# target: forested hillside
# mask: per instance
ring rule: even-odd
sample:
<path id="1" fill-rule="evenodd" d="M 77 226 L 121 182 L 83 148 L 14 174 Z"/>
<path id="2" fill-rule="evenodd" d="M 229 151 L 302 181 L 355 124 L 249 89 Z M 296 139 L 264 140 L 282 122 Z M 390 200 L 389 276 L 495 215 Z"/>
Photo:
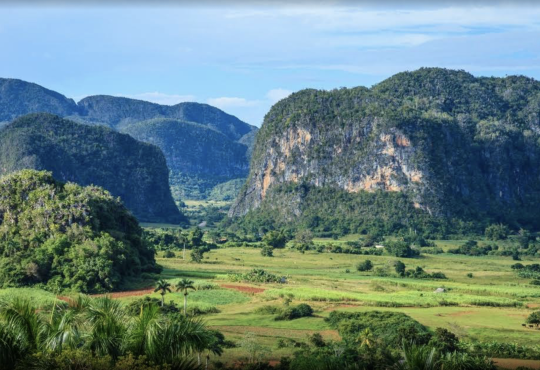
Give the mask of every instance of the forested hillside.
<path id="1" fill-rule="evenodd" d="M 257 128 L 246 123 L 210 105 L 197 103 L 181 103 L 173 106 L 161 105 L 144 101 L 120 97 L 101 95 L 90 96 L 83 99 L 77 104 L 72 100 L 58 93 L 46 89 L 38 85 L 19 80 L 7 79 L 0 79 L 0 126 L 4 125 L 16 118 L 29 113 L 45 112 L 55 114 L 79 123 L 108 126 L 116 130 L 136 134 L 140 140 L 157 144 L 164 152 L 168 163 L 172 164 L 171 179 L 175 200 L 180 203 L 184 198 L 201 199 L 208 197 L 214 187 L 220 184 L 246 176 Z M 183 121 L 181 130 L 164 133 L 163 127 L 159 130 L 161 138 L 151 136 L 155 134 L 155 124 L 151 125 L 138 123 L 156 119 Z M 145 133 L 144 128 L 149 128 L 152 132 Z M 216 141 L 216 133 L 223 135 Z M 210 164 L 207 168 L 201 168 L 202 164 Z M 168 124 L 168 128 L 174 129 L 175 125 Z M 218 158 L 218 162 L 208 160 Z M 181 162 L 182 166 L 174 165 Z"/>
<path id="2" fill-rule="evenodd" d="M 63 116 L 69 116 L 77 113 L 79 108 L 75 102 L 56 92 L 47 89 L 35 84 L 15 79 L 6 79 L 0 78 L 0 124 L 9 122 L 18 117 L 24 115 L 31 113 L 46 112 Z"/>
<path id="3" fill-rule="evenodd" d="M 38 284 L 54 291 L 69 289 L 82 292 L 104 292 L 117 288 L 129 278 L 138 278 L 142 272 L 154 272 L 159 271 L 155 263 L 154 252 L 142 240 L 142 230 L 135 219 L 118 200 L 102 189 L 94 186 L 84 187 L 71 183 L 66 184 L 56 181 L 49 172 L 23 171 L 0 178 L 0 273 L 0 287 L 33 285 Z"/>
<path id="4" fill-rule="evenodd" d="M 540 83 L 530 78 L 515 76 L 503 78 L 476 78 L 467 72 L 433 68 L 425 68 L 412 72 L 400 73 L 369 89 L 362 87 L 329 91 L 303 90 L 277 103 L 266 116 L 256 142 L 248 180 L 230 213 L 230 217 L 241 217 L 240 224 L 247 228 L 288 226 L 307 227 L 320 232 L 363 232 L 373 229 L 395 232 L 401 230 L 415 230 L 442 235 L 458 230 L 481 231 L 487 223 L 505 223 L 514 228 L 540 229 Z"/>
<path id="5" fill-rule="evenodd" d="M 167 222 L 177 223 L 183 222 L 184 218 L 176 206 L 170 193 L 167 168 L 164 156 L 157 147 L 137 141 L 128 135 L 119 133 L 106 127 L 79 124 L 50 114 L 42 113 L 23 116 L 0 130 L 0 174 L 6 174 L 23 169 L 49 170 L 57 180 L 75 182 L 82 185 L 98 185 L 111 192 L 113 196 L 119 196 L 129 210 L 142 221 Z"/>
<path id="6" fill-rule="evenodd" d="M 246 160 L 246 146 L 230 140 L 222 133 L 214 129 L 198 124 L 171 119 L 154 119 L 129 125 L 119 129 L 138 140 L 156 145 L 163 151 L 170 171 L 171 188 L 176 199 L 183 199 L 195 195 L 201 198 L 206 198 L 214 187 L 231 179 L 244 178 L 248 172 L 248 164 Z M 194 184 L 190 190 L 187 184 Z"/>

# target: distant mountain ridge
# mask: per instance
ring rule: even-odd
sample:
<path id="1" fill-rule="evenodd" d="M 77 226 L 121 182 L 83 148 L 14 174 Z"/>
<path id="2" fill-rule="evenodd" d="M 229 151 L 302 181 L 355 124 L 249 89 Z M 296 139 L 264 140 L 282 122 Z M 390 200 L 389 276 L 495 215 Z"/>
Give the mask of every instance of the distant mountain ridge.
<path id="1" fill-rule="evenodd" d="M 77 103 L 58 93 L 35 84 L 20 80 L 0 78 L 0 126 L 26 114 L 44 112 L 58 115 L 79 123 L 108 126 L 116 130 L 137 136 L 139 140 L 156 144 L 163 150 L 171 170 L 170 179 L 174 189 L 175 199 L 179 201 L 184 198 L 204 198 L 210 194 L 213 187 L 221 183 L 247 176 L 250 157 L 257 129 L 235 117 L 207 104 L 185 102 L 169 106 L 128 98 L 102 95 L 88 96 Z M 168 128 L 174 131 L 170 133 L 163 130 L 163 123 L 160 130 L 156 130 L 156 123 L 140 123 L 158 119 L 169 120 Z M 173 137 L 178 140 L 178 146 L 174 147 Z M 172 120 L 178 122 L 178 128 L 171 124 Z M 153 134 L 144 132 L 147 127 Z M 203 169 L 206 164 L 211 170 Z M 210 136 L 206 138 L 202 133 L 206 133 Z M 221 134 L 218 141 L 216 133 Z"/>
<path id="2" fill-rule="evenodd" d="M 113 195 L 121 198 L 127 208 L 141 221 L 179 223 L 186 220 L 174 203 L 169 187 L 167 166 L 162 152 L 155 146 L 140 142 L 126 134 L 119 133 L 109 128 L 79 124 L 47 113 L 37 113 L 20 117 L 0 130 L 0 176 L 24 169 L 44 170 L 51 171 L 56 179 L 65 182 L 71 181 L 84 186 L 95 185 L 103 187 Z"/>
<path id="3" fill-rule="evenodd" d="M 199 124 L 173 119 L 159 118 L 127 125 L 120 128 L 121 132 L 126 133 L 138 140 L 156 145 L 162 150 L 167 160 L 167 164 L 170 170 L 170 179 L 173 196 L 178 199 L 185 199 L 187 194 L 185 190 L 186 186 L 192 186 L 191 194 L 200 194 L 206 197 L 210 195 L 211 189 L 232 179 L 245 178 L 249 170 L 246 158 L 247 147 L 240 143 L 230 140 L 221 132 L 213 128 Z M 189 173 L 189 178 L 184 175 Z"/>

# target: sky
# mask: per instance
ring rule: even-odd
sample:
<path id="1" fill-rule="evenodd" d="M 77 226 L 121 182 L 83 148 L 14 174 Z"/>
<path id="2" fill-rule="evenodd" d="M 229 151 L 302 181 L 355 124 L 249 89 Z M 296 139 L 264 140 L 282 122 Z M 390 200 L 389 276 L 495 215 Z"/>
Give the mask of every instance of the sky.
<path id="1" fill-rule="evenodd" d="M 110 3 L 86 1 L 77 6 L 61 1 L 38 5 L 28 2 L 0 2 L 0 77 L 17 78 L 39 84 L 78 101 L 86 96 L 100 94 L 123 96 L 171 105 L 185 101 L 194 101 L 213 105 L 253 125 L 260 126 L 266 113 L 274 103 L 294 92 L 305 88 L 328 89 L 359 86 L 371 86 L 399 72 L 426 67 L 441 67 L 465 70 L 477 76 L 500 76 L 520 74 L 540 79 L 540 7 L 528 2 L 515 3 L 479 1 L 471 3 L 446 1 L 431 6 L 432 2 L 334 2 L 330 5 L 307 1 L 290 4 L 275 2 L 205 2 L 200 5 L 188 2 L 177 3 L 154 1 L 152 6 L 114 1 Z"/>

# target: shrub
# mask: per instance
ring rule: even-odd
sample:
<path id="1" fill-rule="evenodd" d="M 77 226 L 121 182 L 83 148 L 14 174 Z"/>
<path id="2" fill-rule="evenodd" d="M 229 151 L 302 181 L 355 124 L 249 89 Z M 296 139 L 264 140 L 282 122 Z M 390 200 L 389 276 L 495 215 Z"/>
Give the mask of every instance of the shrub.
<path id="1" fill-rule="evenodd" d="M 484 235 L 490 240 L 495 240 L 493 241 L 507 239 L 507 238 L 509 234 L 509 229 L 506 225 L 500 224 L 494 224 L 487 227 L 486 227 Z"/>
<path id="2" fill-rule="evenodd" d="M 279 315 L 275 317 L 275 320 L 293 320 L 299 318 L 312 316 L 313 310 L 310 305 L 304 304 L 300 304 L 294 307 L 289 307 L 283 310 Z"/>
<path id="3" fill-rule="evenodd" d="M 261 255 L 265 257 L 273 257 L 273 248 L 269 246 L 264 246 L 261 250 Z"/>
<path id="4" fill-rule="evenodd" d="M 262 269 L 254 269 L 249 272 L 245 273 L 228 274 L 227 279 L 234 282 L 242 282 L 265 283 L 286 283 L 287 281 L 286 277 L 282 276 L 278 276 L 274 274 L 269 273 Z"/>
<path id="5" fill-rule="evenodd" d="M 395 241 L 393 242 L 386 242 L 385 246 L 385 250 L 391 255 L 402 258 L 411 258 L 419 256 L 421 254 L 416 250 L 412 249 L 408 243 L 404 241 Z"/>
<path id="6" fill-rule="evenodd" d="M 360 271 L 370 271 L 373 269 L 373 265 L 371 261 L 370 260 L 366 260 L 362 262 L 360 262 L 357 266 L 357 270 Z"/>
<path id="7" fill-rule="evenodd" d="M 166 258 L 172 258 L 176 257 L 176 255 L 173 251 L 169 250 L 168 250 L 164 252 L 163 257 Z"/>

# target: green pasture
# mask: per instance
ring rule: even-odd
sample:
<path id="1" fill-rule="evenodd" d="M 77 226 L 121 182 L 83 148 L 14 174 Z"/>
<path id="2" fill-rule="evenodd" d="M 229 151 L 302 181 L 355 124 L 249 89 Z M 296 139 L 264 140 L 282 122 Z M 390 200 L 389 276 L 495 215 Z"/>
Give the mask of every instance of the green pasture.
<path id="1" fill-rule="evenodd" d="M 540 342 L 540 331 L 521 326 L 525 319 L 536 307 L 540 307 L 540 287 L 530 285 L 528 280 L 517 277 L 509 267 L 516 262 L 509 257 L 484 256 L 476 257 L 449 254 L 425 255 L 415 259 L 400 259 L 410 269 L 420 266 L 428 272 L 443 272 L 449 279 L 441 280 L 400 278 L 394 275 L 393 264 L 399 258 L 387 256 L 370 256 L 309 252 L 302 253 L 290 249 L 274 250 L 274 257 L 263 257 L 258 248 L 218 248 L 205 254 L 203 263 L 197 264 L 181 258 L 181 253 L 177 253 L 178 257 L 166 259 L 158 256 L 158 261 L 164 268 L 161 276 L 174 286 L 181 277 L 194 280 L 196 286 L 206 286 L 212 289 L 189 291 L 188 306 L 204 309 L 215 307 L 219 312 L 202 316 L 208 325 L 223 332 L 227 338 L 238 344 L 247 333 L 254 333 L 266 352 L 265 358 L 276 361 L 282 356 L 293 353 L 293 347 L 277 348 L 277 340 L 289 338 L 299 341 L 307 341 L 307 336 L 319 331 L 326 339 L 339 339 L 338 333 L 323 319 L 333 310 L 359 311 L 376 310 L 404 312 L 430 328 L 445 327 L 467 341 L 494 341 L 527 344 Z M 307 303 L 315 309 L 315 316 L 289 321 L 276 321 L 273 315 L 256 313 L 257 308 L 267 305 L 283 307 L 286 295 L 294 295 L 291 305 Z M 227 279 L 227 274 L 247 272 L 255 268 L 288 278 L 288 284 L 265 284 L 233 283 Z M 29 296 L 44 302 L 53 301 L 54 295 L 38 289 L 0 289 L 0 297 L 14 295 Z M 381 268 L 389 272 L 391 276 L 378 276 L 373 272 L 357 272 L 355 265 L 367 259 L 371 260 L 376 268 Z M 226 350 L 220 361 L 237 361 L 246 356 L 245 350 L 240 347 Z M 171 293 L 166 294 L 165 299 L 183 305 L 183 295 L 173 289 Z M 460 245 L 453 241 L 441 241 L 436 244 L 444 249 Z M 119 298 L 127 304 L 142 297 L 129 296 Z M 434 293 L 436 288 L 444 288 L 446 293 Z M 249 288 L 265 289 L 254 294 Z M 160 298 L 159 293 L 150 293 L 152 297 Z M 521 263 L 533 263 L 532 258 Z"/>

